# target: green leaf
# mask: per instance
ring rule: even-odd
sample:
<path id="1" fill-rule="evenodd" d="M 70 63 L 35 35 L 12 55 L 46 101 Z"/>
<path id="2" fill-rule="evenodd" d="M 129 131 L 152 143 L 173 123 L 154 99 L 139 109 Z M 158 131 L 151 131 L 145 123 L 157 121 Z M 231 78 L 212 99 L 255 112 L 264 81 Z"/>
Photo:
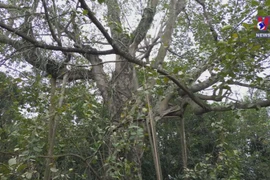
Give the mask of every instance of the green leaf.
<path id="1" fill-rule="evenodd" d="M 37 152 L 41 152 L 43 150 L 37 147 L 34 147 L 33 150 Z"/>
<path id="2" fill-rule="evenodd" d="M 260 45 L 256 45 L 252 47 L 252 50 L 255 51 L 259 50 L 261 47 Z"/>
<path id="3" fill-rule="evenodd" d="M 221 70 L 217 67 L 214 67 L 213 70 L 217 71 Z"/>
<path id="4" fill-rule="evenodd" d="M 259 9 L 258 12 L 258 14 L 256 15 L 261 16 L 267 16 L 269 14 L 263 9 Z"/>
<path id="5" fill-rule="evenodd" d="M 21 172 L 27 168 L 27 165 L 25 164 L 20 164 L 17 169 L 18 172 Z"/>
<path id="6" fill-rule="evenodd" d="M 266 6 L 270 6 L 270 0 L 266 0 L 265 5 Z"/>
<path id="7" fill-rule="evenodd" d="M 16 164 L 16 158 L 11 158 L 11 160 L 10 158 L 8 162 L 9 166 L 15 165 L 13 164 Z"/>
<path id="8" fill-rule="evenodd" d="M 49 169 L 51 170 L 51 171 L 55 173 L 55 172 L 59 172 L 57 171 L 59 170 L 53 167 Z"/>
<path id="9" fill-rule="evenodd" d="M 10 173 L 10 169 L 5 165 L 4 164 L 0 164 L 0 173 L 1 171 L 0 175 L 1 173 L 7 174 Z M 1 177 L 2 176 L 0 176 L 0 177 Z"/>
<path id="10" fill-rule="evenodd" d="M 147 108 L 143 107 L 145 108 L 142 108 L 143 113 L 144 112 L 147 112 L 148 111 Z"/>
<path id="11" fill-rule="evenodd" d="M 88 13 L 88 10 L 83 10 L 82 14 L 85 15 L 89 14 Z"/>
<path id="12" fill-rule="evenodd" d="M 105 2 L 105 0 L 99 0 L 97 1 L 101 4 Z"/>
<path id="13" fill-rule="evenodd" d="M 166 3 L 163 5 L 164 10 L 165 9 L 169 9 L 170 7 L 170 5 Z"/>
<path id="14" fill-rule="evenodd" d="M 169 81 L 170 80 L 166 77 L 163 78 L 165 84 L 167 84 Z"/>
<path id="15" fill-rule="evenodd" d="M 250 27 L 250 25 L 246 23 L 241 24 L 247 29 L 251 28 Z"/>
<path id="16" fill-rule="evenodd" d="M 224 30 L 223 31 L 231 29 L 233 27 L 231 25 L 227 25 L 221 28 L 223 29 L 220 30 Z"/>
<path id="17" fill-rule="evenodd" d="M 114 28 L 115 31 L 119 33 L 122 33 L 123 31 L 122 27 L 120 26 L 118 26 Z"/>
<path id="18" fill-rule="evenodd" d="M 252 6 L 257 6 L 261 4 L 257 1 L 257 0 L 253 0 L 251 3 Z"/>
<path id="19" fill-rule="evenodd" d="M 34 173 L 30 172 L 26 172 L 25 175 L 27 179 L 31 179 L 32 178 L 32 174 Z"/>
<path id="20" fill-rule="evenodd" d="M 235 40 L 236 39 L 238 38 L 238 34 L 237 33 L 233 33 L 232 36 Z"/>

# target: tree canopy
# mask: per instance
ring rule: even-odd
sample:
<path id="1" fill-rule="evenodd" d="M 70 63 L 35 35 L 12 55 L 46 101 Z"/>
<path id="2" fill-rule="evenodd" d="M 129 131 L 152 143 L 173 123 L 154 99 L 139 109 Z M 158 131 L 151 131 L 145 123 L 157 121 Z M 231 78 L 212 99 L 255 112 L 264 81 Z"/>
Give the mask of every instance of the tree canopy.
<path id="1" fill-rule="evenodd" d="M 270 87 L 269 68 L 270 39 L 265 37 L 270 34 L 267 22 L 270 11 L 270 1 L 240 0 L 225 1 L 213 0 L 74 0 L 30 0 L 26 1 L 6 0 L 0 3 L 0 53 L 1 79 L 0 130 L 1 141 L 0 156 L 0 178 L 7 179 L 187 179 L 246 179 L 268 179 L 269 141 L 268 134 L 269 120 L 267 108 L 270 104 L 269 91 Z M 258 23 L 264 23 L 266 28 L 262 31 L 258 27 Z"/>

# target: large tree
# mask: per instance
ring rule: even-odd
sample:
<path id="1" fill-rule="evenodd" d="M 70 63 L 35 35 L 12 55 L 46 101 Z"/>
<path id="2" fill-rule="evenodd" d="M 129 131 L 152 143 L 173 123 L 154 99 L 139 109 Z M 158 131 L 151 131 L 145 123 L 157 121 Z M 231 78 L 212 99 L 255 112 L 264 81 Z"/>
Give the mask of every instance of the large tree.
<path id="1" fill-rule="evenodd" d="M 223 3 L 217 0 L 146 0 L 134 1 L 108 0 L 88 1 L 84 0 L 72 1 L 43 0 L 21 1 L 12 0 L 0 3 L 0 37 L 1 65 L 9 66 L 8 62 L 21 62 L 30 64 L 37 71 L 43 72 L 43 79 L 50 78 L 50 104 L 47 108 L 48 136 L 46 163 L 44 179 L 50 179 L 52 168 L 58 126 L 65 114 L 63 107 L 67 100 L 66 86 L 75 81 L 89 81 L 92 85 L 88 92 L 98 89 L 97 101 L 102 103 L 106 110 L 106 117 L 111 124 L 105 130 L 104 140 L 108 149 L 104 161 L 103 174 L 95 175 L 104 178 L 141 179 L 141 159 L 143 155 L 145 138 L 148 137 L 151 144 L 157 179 L 162 179 L 161 169 L 158 150 L 158 139 L 156 135 L 155 123 L 168 117 L 177 117 L 181 123 L 182 170 L 187 168 L 187 156 L 184 123 L 183 117 L 186 109 L 191 106 L 192 112 L 197 115 L 213 111 L 224 111 L 265 107 L 270 105 L 268 94 L 270 86 L 267 73 L 269 60 L 269 39 L 256 38 L 257 15 L 262 16 L 268 15 L 270 5 L 269 0 L 259 3 L 253 0 L 245 1 L 234 0 Z M 233 95 L 233 88 L 246 87 L 259 89 L 265 92 L 263 96 L 254 101 L 240 102 Z M 124 138 L 129 133 L 129 144 L 121 143 Z M 136 132 L 135 140 L 131 132 Z M 146 136 L 141 131 L 147 131 Z M 202 78 L 205 73 L 209 75 Z M 214 101 L 223 103 L 211 103 Z M 122 167 L 121 171 L 117 170 Z"/>

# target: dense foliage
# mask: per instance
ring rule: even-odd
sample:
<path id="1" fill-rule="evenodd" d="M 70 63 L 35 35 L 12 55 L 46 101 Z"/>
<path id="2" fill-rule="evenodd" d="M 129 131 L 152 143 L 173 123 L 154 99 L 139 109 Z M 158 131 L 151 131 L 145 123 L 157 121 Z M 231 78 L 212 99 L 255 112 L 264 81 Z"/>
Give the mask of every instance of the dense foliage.
<path id="1" fill-rule="evenodd" d="M 80 0 L 76 1 L 44 0 L 32 0 L 26 1 L 6 0 L 0 3 L 0 170 L 0 179 L 7 180 L 44 179 L 70 179 L 74 180 L 87 179 L 143 179 L 148 180 L 175 179 L 213 180 L 220 179 L 270 180 L 270 125 L 269 114 L 270 98 L 269 59 L 270 51 L 269 38 L 256 38 L 258 33 L 269 34 L 270 22 L 267 30 L 261 32 L 257 27 L 258 21 L 257 16 L 267 17 L 270 13 L 270 1 L 240 0 L 225 1 L 213 0 Z"/>

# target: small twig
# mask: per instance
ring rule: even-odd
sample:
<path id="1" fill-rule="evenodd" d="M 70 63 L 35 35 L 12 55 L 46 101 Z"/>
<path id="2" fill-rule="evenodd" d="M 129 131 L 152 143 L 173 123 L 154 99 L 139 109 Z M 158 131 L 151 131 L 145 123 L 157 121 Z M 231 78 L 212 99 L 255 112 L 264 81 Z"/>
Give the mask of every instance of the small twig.
<path id="1" fill-rule="evenodd" d="M 184 58 L 182 57 L 190 52 L 188 51 L 182 54 L 181 55 L 173 51 L 172 49 L 168 48 L 168 51 L 174 55 L 180 58 Z"/>

